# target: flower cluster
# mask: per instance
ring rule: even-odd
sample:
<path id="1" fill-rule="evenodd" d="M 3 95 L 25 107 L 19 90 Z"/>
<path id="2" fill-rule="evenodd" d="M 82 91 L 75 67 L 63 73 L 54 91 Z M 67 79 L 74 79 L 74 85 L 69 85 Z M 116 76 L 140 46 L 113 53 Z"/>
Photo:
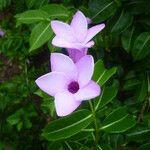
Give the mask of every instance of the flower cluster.
<path id="1" fill-rule="evenodd" d="M 67 24 L 60 21 L 52 21 L 51 26 L 53 30 L 56 35 L 52 41 L 53 45 L 58 47 L 67 48 L 69 57 L 63 54 L 57 53 L 52 53 L 50 58 L 51 64 L 51 68 L 52 72 L 46 74 L 40 77 L 36 81 L 36 83 L 43 91 L 52 96 L 56 99 L 54 100 L 57 116 L 65 116 L 71 113 L 80 105 L 82 101 L 91 99 L 97 97 L 100 93 L 100 88 L 98 84 L 91 80 L 93 74 L 94 68 L 94 61 L 92 56 L 87 54 L 87 50 L 94 45 L 94 41 L 91 40 L 96 34 L 102 30 L 105 26 L 104 24 L 97 25 L 89 29 L 88 28 L 88 23 L 89 19 L 86 18 L 80 10 L 74 16 L 72 20 L 70 25 Z"/>

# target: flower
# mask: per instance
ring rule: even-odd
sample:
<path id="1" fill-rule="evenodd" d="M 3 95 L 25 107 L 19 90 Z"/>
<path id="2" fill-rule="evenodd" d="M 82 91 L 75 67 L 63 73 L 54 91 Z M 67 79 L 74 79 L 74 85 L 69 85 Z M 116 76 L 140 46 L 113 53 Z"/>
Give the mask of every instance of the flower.
<path id="1" fill-rule="evenodd" d="M 69 56 L 75 63 L 84 56 L 88 54 L 87 53 L 88 49 L 86 48 L 85 48 L 81 50 L 73 49 L 67 49 Z"/>
<path id="2" fill-rule="evenodd" d="M 91 55 L 87 55 L 83 57 L 76 63 L 75 63 L 67 56 L 63 54 L 58 53 L 55 53 L 51 54 L 51 66 L 52 72 L 46 74 L 40 77 L 36 80 L 36 83 L 40 88 L 42 90 L 48 94 L 52 96 L 54 96 L 55 100 L 54 101 L 56 109 L 56 112 L 58 116 L 65 116 L 73 112 L 80 105 L 82 101 L 91 99 L 97 97 L 100 93 L 100 88 L 98 84 L 91 80 L 92 75 L 94 70 L 94 61 L 92 56 Z"/>
<path id="3" fill-rule="evenodd" d="M 51 21 L 51 26 L 53 30 L 56 35 L 52 41 L 52 43 L 54 46 L 66 48 L 76 49 L 81 50 L 84 48 L 89 48 L 93 46 L 95 42 L 90 40 L 105 27 L 105 24 L 101 24 L 97 25 L 94 26 L 89 29 L 88 28 L 88 23 L 87 19 L 81 11 L 77 11 L 77 12 L 74 16 L 72 20 L 70 25 L 67 24 L 60 21 Z"/>
<path id="4" fill-rule="evenodd" d="M 3 37 L 5 34 L 0 28 L 0 37 Z"/>

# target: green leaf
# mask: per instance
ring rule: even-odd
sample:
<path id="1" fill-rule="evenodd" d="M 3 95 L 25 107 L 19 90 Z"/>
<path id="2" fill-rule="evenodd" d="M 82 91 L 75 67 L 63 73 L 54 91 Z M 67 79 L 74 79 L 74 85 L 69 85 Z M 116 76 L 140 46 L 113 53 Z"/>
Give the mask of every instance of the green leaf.
<path id="1" fill-rule="evenodd" d="M 18 14 L 15 16 L 17 20 L 17 24 L 24 23 L 24 24 L 28 24 L 35 23 L 41 21 L 48 21 L 49 22 L 50 21 L 49 16 L 47 13 L 41 10 L 30 10 L 26 11 L 20 14 Z"/>
<path id="2" fill-rule="evenodd" d="M 131 25 L 133 19 L 132 15 L 127 12 L 126 13 L 123 9 L 121 13 L 120 10 L 118 13 L 109 20 L 107 24 L 107 28 L 108 28 L 110 33 L 119 33 L 123 31 Z"/>
<path id="3" fill-rule="evenodd" d="M 18 110 L 13 114 L 7 118 L 7 121 L 12 125 L 13 125 L 17 124 L 20 120 L 20 116 L 24 113 L 23 110 L 24 109 L 20 109 Z"/>
<path id="4" fill-rule="evenodd" d="M 148 92 L 148 86 L 146 78 L 145 77 L 142 81 L 142 84 L 138 87 L 136 92 L 135 99 L 137 102 L 141 102 L 145 99 L 146 95 Z"/>
<path id="5" fill-rule="evenodd" d="M 96 111 L 99 107 L 99 109 L 103 107 L 113 100 L 116 95 L 117 95 L 118 89 L 118 88 L 114 86 L 115 87 L 111 86 L 113 87 L 104 87 L 101 93 L 100 98 L 98 98 L 95 102 L 95 109 Z"/>
<path id="6" fill-rule="evenodd" d="M 125 111 L 125 109 L 120 107 L 120 108 L 115 109 L 114 111 L 107 116 L 103 122 L 101 129 L 102 130 L 106 131 L 104 132 L 115 133 L 119 133 L 124 132 L 126 131 L 134 126 L 135 126 L 136 122 L 134 118 Z"/>
<path id="7" fill-rule="evenodd" d="M 147 143 L 142 145 L 136 150 L 149 150 L 150 148 L 150 143 Z"/>
<path id="8" fill-rule="evenodd" d="M 41 8 L 40 9 L 44 11 L 48 14 L 50 19 L 65 19 L 66 22 L 66 18 L 67 20 L 69 16 L 69 12 L 67 8 L 59 4 L 48 4 L 46 5 Z"/>
<path id="9" fill-rule="evenodd" d="M 140 60 L 144 58 L 149 54 L 150 54 L 150 33 L 148 32 L 143 32 L 145 33 L 141 33 L 137 38 L 134 43 L 133 50 L 132 48 L 132 53 L 134 60 Z"/>
<path id="10" fill-rule="evenodd" d="M 48 124 L 43 130 L 42 136 L 44 136 L 47 140 L 52 141 L 63 139 L 70 137 L 78 133 L 83 129 L 89 125 L 91 123 L 92 119 L 92 115 L 90 111 L 86 110 L 80 110 L 66 117 L 59 119 Z"/>
<path id="11" fill-rule="evenodd" d="M 146 128 L 147 129 L 143 128 L 145 129 L 141 128 L 137 127 L 139 128 L 134 128 L 134 129 L 130 131 L 131 132 L 127 134 L 127 139 L 130 141 L 139 141 L 148 140 L 150 137 L 150 129 Z"/>
<path id="12" fill-rule="evenodd" d="M 42 23 L 40 23 L 34 27 L 34 29 L 32 31 L 30 38 L 30 48 L 29 50 L 30 52 L 40 47 L 52 38 L 53 34 L 53 33 L 50 27 L 50 23 L 40 22 Z"/>
<path id="13" fill-rule="evenodd" d="M 89 9 L 91 13 L 91 18 L 93 22 L 98 23 L 107 19 L 114 14 L 117 8 L 117 4 L 112 0 L 93 0 L 89 5 Z"/>
<path id="14" fill-rule="evenodd" d="M 102 60 L 98 60 L 95 65 L 94 69 L 93 80 L 95 81 L 102 86 L 106 81 L 108 81 L 111 76 L 116 73 L 117 69 L 116 67 L 112 67 L 111 69 L 105 69 L 104 65 Z"/>
<path id="15" fill-rule="evenodd" d="M 123 48 L 129 53 L 131 49 L 133 41 L 133 34 L 135 30 L 135 29 L 134 25 L 133 27 L 131 27 L 125 30 L 122 35 L 121 40 Z"/>

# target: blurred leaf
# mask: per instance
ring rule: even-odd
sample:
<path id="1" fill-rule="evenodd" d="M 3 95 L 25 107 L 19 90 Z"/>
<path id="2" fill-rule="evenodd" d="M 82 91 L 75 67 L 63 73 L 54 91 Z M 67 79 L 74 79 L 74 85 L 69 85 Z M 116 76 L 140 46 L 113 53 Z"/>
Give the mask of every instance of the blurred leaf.
<path id="1" fill-rule="evenodd" d="M 86 110 L 80 110 L 66 117 L 59 119 L 48 124 L 43 130 L 42 136 L 44 136 L 47 140 L 52 141 L 57 140 L 64 139 L 76 134 L 86 127 L 91 123 L 92 119 L 92 115 L 90 111 Z"/>
<path id="2" fill-rule="evenodd" d="M 149 150 L 150 148 L 150 143 L 145 143 L 147 144 L 144 144 L 137 148 L 139 149 L 136 150 Z"/>
<path id="3" fill-rule="evenodd" d="M 111 69 L 105 69 L 104 65 L 102 60 L 98 60 L 95 65 L 94 68 L 93 80 L 95 81 L 102 86 L 104 83 L 105 85 L 106 80 L 107 82 L 111 76 L 116 73 L 117 69 L 116 67 L 112 67 Z"/>
<path id="4" fill-rule="evenodd" d="M 136 122 L 134 118 L 125 111 L 125 108 L 121 108 L 121 107 L 116 109 L 106 117 L 102 124 L 102 127 L 99 129 L 106 131 L 104 132 L 115 133 L 119 133 L 124 132 L 133 127 L 134 125 L 135 127 Z"/>
<path id="5" fill-rule="evenodd" d="M 140 34 L 135 41 L 134 44 L 132 51 L 132 53 L 134 60 L 140 60 L 146 57 L 150 52 L 150 33 L 148 32 L 144 32 Z"/>
<path id="6" fill-rule="evenodd" d="M 25 2 L 28 8 L 29 9 L 33 7 L 36 1 L 37 0 L 25 0 Z"/>
<path id="7" fill-rule="evenodd" d="M 132 37 L 133 39 L 133 34 L 135 30 L 135 29 L 134 25 L 133 27 L 131 27 L 125 30 L 122 34 L 121 40 L 123 48 L 129 53 L 131 49 L 133 41 Z"/>
<path id="8" fill-rule="evenodd" d="M 98 23 L 104 21 L 114 14 L 117 8 L 117 3 L 116 5 L 115 1 L 111 0 L 93 0 L 89 5 L 89 9 L 91 14 L 91 18 L 94 23 Z"/>
<path id="9" fill-rule="evenodd" d="M 63 6 L 59 4 L 46 4 L 48 5 L 44 5 L 44 6 L 40 8 L 41 10 L 46 12 L 48 15 L 50 19 L 68 19 L 69 15 L 69 12 L 66 7 Z"/>
<path id="10" fill-rule="evenodd" d="M 11 125 L 15 125 L 16 124 L 20 121 L 20 117 L 23 113 L 23 109 L 20 109 L 18 110 L 13 114 L 7 118 L 7 120 Z"/>
<path id="11" fill-rule="evenodd" d="M 52 38 L 53 33 L 50 27 L 50 25 L 51 24 L 42 22 L 40 23 L 33 28 L 30 38 L 30 47 L 29 52 L 30 52 L 40 47 Z"/>
<path id="12" fill-rule="evenodd" d="M 148 86 L 146 78 L 143 78 L 143 80 L 141 84 L 137 89 L 135 97 L 135 100 L 138 102 L 142 102 L 145 98 L 148 92 Z"/>
<path id="13" fill-rule="evenodd" d="M 101 145 L 97 145 L 96 150 L 112 150 L 112 149 L 109 145 L 103 144 L 99 144 Z"/>
<path id="14" fill-rule="evenodd" d="M 17 25 L 18 25 L 22 23 L 27 24 L 35 23 L 41 21 L 48 21 L 49 22 L 50 21 L 49 16 L 47 13 L 41 10 L 30 10 L 26 11 L 20 14 L 18 14 L 15 16 L 17 20 Z"/>
<path id="15" fill-rule="evenodd" d="M 145 129 L 138 127 L 133 129 L 130 131 L 131 132 L 127 134 L 127 139 L 130 141 L 141 141 L 146 140 L 150 138 L 150 129 L 147 129 L 143 128 Z"/>
<path id="16" fill-rule="evenodd" d="M 99 98 L 98 98 L 96 102 L 95 100 L 95 110 L 99 109 L 103 107 L 113 100 L 116 95 L 117 95 L 118 89 L 117 87 L 113 86 L 109 87 L 104 87 Z"/>
<path id="17" fill-rule="evenodd" d="M 107 24 L 107 28 L 108 28 L 110 33 L 119 33 L 123 31 L 131 25 L 133 19 L 132 15 L 127 12 L 123 10 L 122 11 L 122 12 L 119 11 L 118 13 L 109 20 Z"/>
<path id="18" fill-rule="evenodd" d="M 127 80 L 126 80 L 123 87 L 124 90 L 130 90 L 137 89 L 137 87 L 140 83 L 141 85 L 141 81 L 136 78 L 132 78 Z"/>

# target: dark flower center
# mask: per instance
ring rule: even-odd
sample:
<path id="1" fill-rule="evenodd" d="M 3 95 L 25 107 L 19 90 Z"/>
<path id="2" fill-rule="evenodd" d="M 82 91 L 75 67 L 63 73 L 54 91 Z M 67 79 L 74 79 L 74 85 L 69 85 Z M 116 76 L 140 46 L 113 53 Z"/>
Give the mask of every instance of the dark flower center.
<path id="1" fill-rule="evenodd" d="M 75 93 L 79 90 L 79 86 L 78 82 L 75 81 L 71 82 L 68 86 L 69 93 L 70 91 L 73 95 Z"/>

